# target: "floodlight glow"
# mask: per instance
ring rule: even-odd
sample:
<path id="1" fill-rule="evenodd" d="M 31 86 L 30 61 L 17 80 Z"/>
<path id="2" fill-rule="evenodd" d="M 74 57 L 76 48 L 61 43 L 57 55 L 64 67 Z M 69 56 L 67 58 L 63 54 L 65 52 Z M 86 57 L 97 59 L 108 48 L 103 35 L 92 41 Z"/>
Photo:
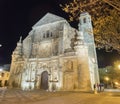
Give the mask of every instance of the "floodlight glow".
<path id="1" fill-rule="evenodd" d="M 110 79 L 107 77 L 105 77 L 105 80 L 108 81 Z"/>
<path id="2" fill-rule="evenodd" d="M 114 83 L 117 85 L 120 83 L 116 82 Z"/>
<path id="3" fill-rule="evenodd" d="M 0 71 L 3 71 L 2 67 L 1 69 L 0 67 Z"/>
<path id="4" fill-rule="evenodd" d="M 120 65 L 118 65 L 119 70 L 120 69 Z"/>

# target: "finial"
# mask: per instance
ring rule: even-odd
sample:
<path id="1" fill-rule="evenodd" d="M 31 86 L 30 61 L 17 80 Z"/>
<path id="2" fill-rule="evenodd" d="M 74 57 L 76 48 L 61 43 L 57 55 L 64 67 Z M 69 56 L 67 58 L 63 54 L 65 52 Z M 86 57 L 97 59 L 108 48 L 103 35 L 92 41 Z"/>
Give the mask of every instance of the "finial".
<path id="1" fill-rule="evenodd" d="M 22 36 L 20 36 L 20 39 L 19 41 L 21 44 L 22 40 Z"/>

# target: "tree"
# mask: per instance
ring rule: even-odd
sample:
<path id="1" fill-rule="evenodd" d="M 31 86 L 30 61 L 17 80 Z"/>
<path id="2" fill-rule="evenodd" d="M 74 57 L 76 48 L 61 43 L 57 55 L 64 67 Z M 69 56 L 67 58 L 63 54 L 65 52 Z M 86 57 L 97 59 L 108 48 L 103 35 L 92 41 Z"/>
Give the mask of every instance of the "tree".
<path id="1" fill-rule="evenodd" d="M 100 82 L 105 83 L 106 84 L 107 82 L 110 86 L 111 84 L 111 87 L 116 87 L 114 86 L 116 82 L 120 83 L 120 79 L 119 81 L 120 77 L 120 69 L 118 69 L 118 62 L 120 65 L 120 61 L 117 61 L 113 64 L 115 65 L 109 66 L 104 67 L 106 68 L 99 68 L 99 70 Z M 110 79 L 108 80 L 104 79 L 107 78 L 106 77 Z"/>
<path id="2" fill-rule="evenodd" d="M 81 12 L 85 12 L 85 11 L 89 12 L 92 16 L 93 26 L 95 38 L 96 47 L 99 48 L 105 48 L 107 51 L 116 50 L 119 52 L 120 52 L 120 4 L 119 0 L 72 0 L 74 1 L 67 3 L 69 4 L 61 5 L 60 5 L 65 12 L 69 14 L 69 17 L 70 21 L 79 20 L 79 16 Z"/>
<path id="3" fill-rule="evenodd" d="M 113 10 L 110 11 L 110 16 L 103 17 L 99 17 L 94 23 L 94 25 L 95 29 L 94 27 L 95 39 L 96 45 L 98 48 L 102 48 L 105 47 L 106 50 L 109 51 L 113 49 L 118 51 L 119 53 L 120 51 L 120 16 L 117 11 Z"/>
<path id="4" fill-rule="evenodd" d="M 100 80 L 101 83 L 106 83 L 105 77 L 106 78 L 107 76 L 110 80 L 111 78 L 108 73 L 111 72 L 112 68 L 112 66 L 108 66 L 104 68 L 99 68 L 99 72 Z"/>

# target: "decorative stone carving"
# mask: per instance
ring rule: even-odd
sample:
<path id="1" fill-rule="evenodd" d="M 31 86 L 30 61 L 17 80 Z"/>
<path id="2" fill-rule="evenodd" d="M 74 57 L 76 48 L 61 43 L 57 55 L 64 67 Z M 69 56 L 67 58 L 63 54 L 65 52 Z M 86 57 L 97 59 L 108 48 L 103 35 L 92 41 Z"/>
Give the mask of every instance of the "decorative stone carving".
<path id="1" fill-rule="evenodd" d="M 47 57 L 51 56 L 51 43 L 41 43 L 40 46 L 38 53 L 40 58 L 41 56 L 41 58 L 44 57 L 42 58 Z M 44 44 L 45 44 L 45 45 L 44 46 Z"/>
<path id="2" fill-rule="evenodd" d="M 64 64 L 65 64 L 65 71 L 73 71 L 73 62 L 71 60 L 67 60 Z"/>

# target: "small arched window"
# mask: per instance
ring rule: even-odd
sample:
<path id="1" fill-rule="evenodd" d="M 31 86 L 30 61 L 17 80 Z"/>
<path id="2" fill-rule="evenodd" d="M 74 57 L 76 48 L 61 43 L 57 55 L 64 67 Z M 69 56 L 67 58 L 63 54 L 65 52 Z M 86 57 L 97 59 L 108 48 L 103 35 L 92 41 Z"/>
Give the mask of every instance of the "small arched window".
<path id="1" fill-rule="evenodd" d="M 49 36 L 49 31 L 47 31 L 47 39 Z"/>
<path id="2" fill-rule="evenodd" d="M 84 17 L 83 22 L 86 23 L 86 18 L 85 19 Z"/>
<path id="3" fill-rule="evenodd" d="M 45 38 L 45 32 L 43 35 L 43 38 Z"/>
<path id="4" fill-rule="evenodd" d="M 50 35 L 52 38 L 52 31 Z"/>
<path id="5" fill-rule="evenodd" d="M 89 24 L 91 22 L 91 18 L 89 16 L 88 20 Z"/>

